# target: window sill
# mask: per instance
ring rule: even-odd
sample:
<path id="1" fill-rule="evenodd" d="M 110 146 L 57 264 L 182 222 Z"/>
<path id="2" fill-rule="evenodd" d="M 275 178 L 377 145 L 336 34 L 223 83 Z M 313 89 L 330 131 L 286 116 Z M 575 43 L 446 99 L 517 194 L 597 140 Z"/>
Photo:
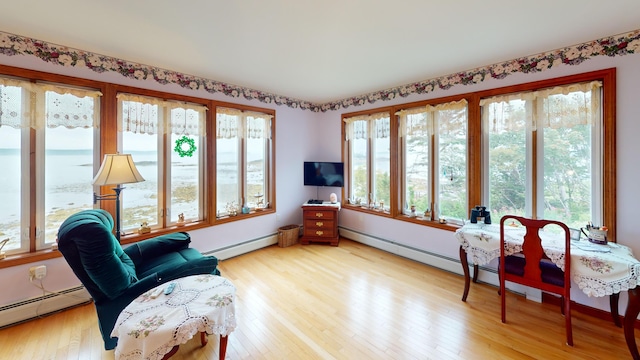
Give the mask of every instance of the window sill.
<path id="1" fill-rule="evenodd" d="M 408 222 L 421 225 L 440 229 L 450 231 L 455 231 L 462 226 L 455 223 L 440 223 L 439 221 L 426 219 L 422 217 L 416 216 L 414 217 L 402 214 L 399 215 L 392 218 L 399 221 Z M 387 211 L 382 211 L 375 209 L 371 209 L 367 207 L 363 206 L 359 206 L 348 204 L 343 205 L 343 209 L 346 209 L 370 214 L 374 215 L 383 216 L 391 218 L 391 214 Z"/>
<path id="2" fill-rule="evenodd" d="M 227 215 L 218 217 L 215 218 L 214 223 L 219 224 L 243 220 L 253 217 L 276 213 L 274 208 L 266 208 L 268 209 L 257 210 L 253 210 L 246 214 L 240 213 L 234 216 Z"/>
<path id="3" fill-rule="evenodd" d="M 370 208 L 364 205 L 360 206 L 349 204 L 345 204 L 341 206 L 345 209 L 364 212 L 367 213 L 374 214 L 382 216 L 390 217 L 391 215 L 389 211 L 390 210 L 383 210 Z"/>
<path id="4" fill-rule="evenodd" d="M 45 250 L 41 250 L 33 253 L 25 253 L 12 255 L 8 255 L 5 259 L 0 260 L 0 269 L 21 265 L 32 263 L 55 258 L 61 257 L 62 255 L 59 251 L 52 249 Z"/>
<path id="5" fill-rule="evenodd" d="M 449 231 L 455 231 L 461 227 L 461 225 L 453 223 L 440 223 L 439 221 L 435 220 L 426 219 L 421 217 L 414 217 L 406 215 L 400 215 L 394 219 L 398 220 L 418 224 L 431 227 Z"/>

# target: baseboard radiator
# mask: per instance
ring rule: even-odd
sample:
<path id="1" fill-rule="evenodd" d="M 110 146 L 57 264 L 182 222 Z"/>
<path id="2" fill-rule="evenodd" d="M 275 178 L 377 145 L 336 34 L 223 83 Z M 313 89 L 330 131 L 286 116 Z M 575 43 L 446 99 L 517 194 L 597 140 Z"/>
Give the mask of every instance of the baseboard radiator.
<path id="1" fill-rule="evenodd" d="M 212 255 L 220 260 L 224 260 L 260 249 L 277 243 L 278 239 L 277 234 L 272 234 L 259 238 L 253 239 L 226 247 L 214 250 L 204 253 L 204 255 Z"/>
<path id="2" fill-rule="evenodd" d="M 91 298 L 89 294 L 83 286 L 72 288 L 36 297 L 4 306 L 0 307 L 0 328 L 2 328 L 20 323 L 81 304 L 90 302 Z"/>

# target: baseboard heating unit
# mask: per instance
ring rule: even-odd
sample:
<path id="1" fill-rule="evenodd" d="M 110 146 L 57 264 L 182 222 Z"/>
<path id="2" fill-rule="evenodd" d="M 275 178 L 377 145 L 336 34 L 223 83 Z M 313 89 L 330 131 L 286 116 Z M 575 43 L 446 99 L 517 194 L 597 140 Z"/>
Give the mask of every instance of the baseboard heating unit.
<path id="1" fill-rule="evenodd" d="M 91 298 L 89 294 L 83 286 L 80 286 L 52 293 L 48 293 L 44 296 L 40 296 L 0 307 L 0 328 L 5 327 L 47 315 L 51 313 L 85 303 L 91 302 Z"/>

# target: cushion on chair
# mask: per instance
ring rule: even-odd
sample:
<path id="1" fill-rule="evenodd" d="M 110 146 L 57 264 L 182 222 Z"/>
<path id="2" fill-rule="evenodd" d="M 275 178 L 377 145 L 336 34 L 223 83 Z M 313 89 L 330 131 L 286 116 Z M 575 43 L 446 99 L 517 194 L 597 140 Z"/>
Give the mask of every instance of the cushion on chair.
<path id="1" fill-rule="evenodd" d="M 559 286 L 563 286 L 564 282 L 564 272 L 548 259 L 544 259 L 540 261 L 541 277 L 543 282 L 553 284 Z M 505 257 L 505 272 L 520 276 L 524 276 L 524 268 L 526 261 L 523 255 L 516 254 Z"/>
<path id="2" fill-rule="evenodd" d="M 505 257 L 505 272 L 516 275 L 520 276 L 524 276 L 524 267 L 526 262 L 524 256 L 515 254 L 517 255 L 511 255 Z"/>
<path id="3" fill-rule="evenodd" d="M 564 286 L 564 272 L 555 264 L 551 260 L 543 259 L 540 263 L 540 267 L 542 271 L 541 277 L 543 282 L 552 284 L 558 286 Z"/>

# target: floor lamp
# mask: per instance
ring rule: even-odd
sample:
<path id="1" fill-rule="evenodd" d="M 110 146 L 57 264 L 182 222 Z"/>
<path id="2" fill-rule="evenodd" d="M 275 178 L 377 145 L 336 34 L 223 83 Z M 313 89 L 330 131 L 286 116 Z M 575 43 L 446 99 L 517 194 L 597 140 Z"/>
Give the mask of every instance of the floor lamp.
<path id="1" fill-rule="evenodd" d="M 105 200 L 115 200 L 116 212 L 115 220 L 116 228 L 116 237 L 119 243 L 121 235 L 120 208 L 120 193 L 124 188 L 121 184 L 142 182 L 144 179 L 140 174 L 137 169 L 130 154 L 105 154 L 103 161 L 97 174 L 93 180 L 92 184 L 101 186 L 112 185 L 117 185 L 113 189 L 116 194 L 111 194 L 99 195 L 94 192 L 93 200 L 94 204 L 98 201 Z"/>

